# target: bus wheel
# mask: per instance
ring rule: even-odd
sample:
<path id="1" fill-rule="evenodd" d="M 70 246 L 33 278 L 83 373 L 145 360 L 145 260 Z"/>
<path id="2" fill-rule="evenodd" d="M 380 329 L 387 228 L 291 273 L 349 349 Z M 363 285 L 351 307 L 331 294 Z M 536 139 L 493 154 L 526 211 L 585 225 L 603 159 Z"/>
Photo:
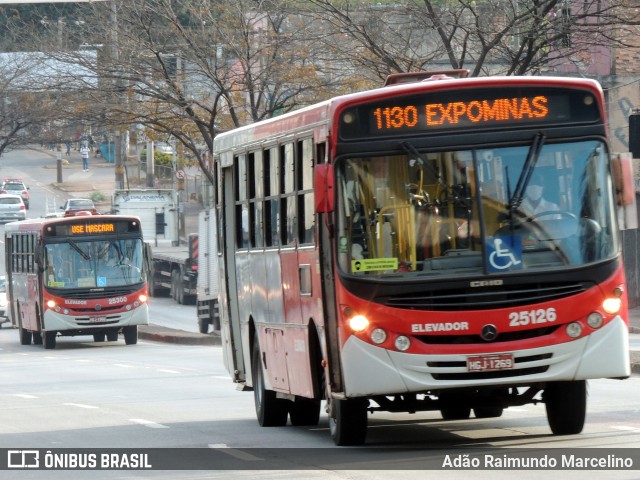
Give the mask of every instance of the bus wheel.
<path id="1" fill-rule="evenodd" d="M 553 382 L 548 385 L 544 392 L 543 399 L 545 403 L 548 422 L 553 434 L 558 435 L 570 435 L 579 433 L 583 430 L 586 414 L 586 400 L 587 394 L 586 381 L 580 381 Z"/>
<path id="2" fill-rule="evenodd" d="M 32 339 L 32 333 L 26 329 L 21 327 L 20 327 L 19 331 L 20 335 L 20 341 L 21 345 L 31 345 Z"/>
<path id="3" fill-rule="evenodd" d="M 471 407 L 455 406 L 449 406 L 441 408 L 441 415 L 444 420 L 463 420 L 469 418 L 471 413 Z"/>
<path id="4" fill-rule="evenodd" d="M 476 418 L 490 418 L 501 417 L 503 413 L 504 407 L 473 407 L 474 414 Z"/>
<path id="5" fill-rule="evenodd" d="M 132 326 L 127 326 L 123 327 L 123 333 L 126 345 L 132 345 L 137 344 L 138 337 L 138 333 L 137 324 Z"/>
<path id="6" fill-rule="evenodd" d="M 107 341 L 113 342 L 114 341 L 118 341 L 118 331 L 117 329 L 113 329 L 106 332 L 106 337 Z"/>
<path id="7" fill-rule="evenodd" d="M 329 399 L 329 420 L 330 432 L 336 446 L 362 445 L 365 441 L 367 428 L 367 408 L 369 403 L 367 399 L 348 399 L 344 400 L 336 399 Z"/>
<path id="8" fill-rule="evenodd" d="M 440 401 L 440 409 L 441 415 L 444 420 L 460 420 L 469 419 L 471 412 L 471 407 L 465 404 L 462 397 L 454 392 L 445 391 L 441 393 L 439 397 Z"/>
<path id="9" fill-rule="evenodd" d="M 56 345 L 56 338 L 57 332 L 55 331 L 43 331 L 42 333 L 43 341 L 43 345 L 45 349 L 55 349 Z"/>
<path id="10" fill-rule="evenodd" d="M 106 341 L 105 340 L 105 334 L 104 332 L 100 332 L 98 333 L 94 333 L 93 335 L 94 341 L 98 343 Z"/>
<path id="11" fill-rule="evenodd" d="M 317 425 L 319 422 L 321 404 L 320 400 L 311 399 L 303 397 L 296 396 L 294 401 L 290 406 L 289 417 L 290 415 L 291 424 L 295 426 L 306 426 Z"/>
<path id="12" fill-rule="evenodd" d="M 254 399 L 256 414 L 259 423 L 262 427 L 281 426 L 286 425 L 288 416 L 289 404 L 289 400 L 278 399 L 275 392 L 270 390 L 265 389 L 264 373 L 261 360 L 261 353 L 257 334 L 255 334 L 252 356 L 252 370 Z"/>

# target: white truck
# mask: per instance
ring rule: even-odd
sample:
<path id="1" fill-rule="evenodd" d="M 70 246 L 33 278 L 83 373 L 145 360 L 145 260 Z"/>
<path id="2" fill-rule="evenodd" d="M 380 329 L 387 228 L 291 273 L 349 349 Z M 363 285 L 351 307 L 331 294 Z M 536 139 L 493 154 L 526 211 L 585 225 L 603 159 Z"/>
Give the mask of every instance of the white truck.
<path id="1" fill-rule="evenodd" d="M 187 245 L 180 245 L 179 226 L 180 205 L 178 191 L 169 189 L 129 189 L 127 190 L 116 190 L 112 199 L 112 213 L 136 215 L 140 217 L 145 242 L 149 243 L 152 251 L 149 275 L 149 295 L 154 296 L 170 296 L 179 304 L 195 304 L 197 293 L 198 263 L 198 235 L 190 235 Z"/>
<path id="2" fill-rule="evenodd" d="M 199 332 L 208 333 L 210 325 L 215 333 L 220 331 L 220 325 L 218 311 L 218 271 L 217 264 L 218 260 L 217 231 L 217 225 L 215 213 L 215 208 L 200 211 L 198 221 L 199 256 L 198 261 L 199 270 L 197 281 L 197 312 Z"/>

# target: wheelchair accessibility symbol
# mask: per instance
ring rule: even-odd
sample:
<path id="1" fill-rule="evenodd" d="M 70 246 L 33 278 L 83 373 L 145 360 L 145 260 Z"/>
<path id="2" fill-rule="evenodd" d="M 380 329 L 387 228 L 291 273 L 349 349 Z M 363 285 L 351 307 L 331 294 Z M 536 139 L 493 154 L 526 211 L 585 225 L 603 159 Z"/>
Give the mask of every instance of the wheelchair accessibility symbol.
<path id="1" fill-rule="evenodd" d="M 489 262 L 489 271 L 496 272 L 522 269 L 522 251 L 520 237 L 516 236 L 509 236 L 507 237 L 495 237 L 487 239 L 487 254 Z"/>

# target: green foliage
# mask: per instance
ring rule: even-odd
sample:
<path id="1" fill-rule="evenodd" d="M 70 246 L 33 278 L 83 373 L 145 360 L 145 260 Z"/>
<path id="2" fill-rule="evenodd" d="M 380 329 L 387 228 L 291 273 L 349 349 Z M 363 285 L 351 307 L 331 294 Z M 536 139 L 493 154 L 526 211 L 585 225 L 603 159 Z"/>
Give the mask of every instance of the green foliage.
<path id="1" fill-rule="evenodd" d="M 172 167 L 173 161 L 173 157 L 171 154 L 159 152 L 156 151 L 154 154 L 154 162 L 155 166 Z M 140 155 L 141 161 L 146 163 L 147 158 L 146 151 L 147 150 L 143 150 Z"/>
<path id="2" fill-rule="evenodd" d="M 106 200 L 106 196 L 101 192 L 97 191 L 93 191 L 89 196 L 90 199 L 95 202 L 101 202 Z"/>

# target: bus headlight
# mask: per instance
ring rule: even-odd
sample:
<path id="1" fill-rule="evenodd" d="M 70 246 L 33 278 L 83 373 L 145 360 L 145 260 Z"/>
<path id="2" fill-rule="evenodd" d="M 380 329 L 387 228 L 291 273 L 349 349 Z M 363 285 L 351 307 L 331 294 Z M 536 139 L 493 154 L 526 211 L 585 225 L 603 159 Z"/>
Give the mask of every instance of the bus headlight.
<path id="1" fill-rule="evenodd" d="M 367 318 L 363 315 L 355 315 L 348 320 L 349 326 L 353 332 L 362 332 L 368 328 L 369 322 Z"/>
<path id="2" fill-rule="evenodd" d="M 600 328 L 602 326 L 603 322 L 603 318 L 601 314 L 597 312 L 593 312 L 587 316 L 587 323 L 591 328 L 596 329 Z"/>
<path id="3" fill-rule="evenodd" d="M 404 336 L 398 336 L 395 341 L 395 346 L 397 350 L 401 351 L 405 351 L 409 349 L 410 345 L 410 340 L 408 337 Z"/>
<path id="4" fill-rule="evenodd" d="M 569 337 L 574 338 L 578 338 L 582 333 L 582 326 L 577 322 L 572 322 L 566 326 L 566 332 Z"/>
<path id="5" fill-rule="evenodd" d="M 622 302 L 621 298 L 615 297 L 609 297 L 604 300 L 602 306 L 606 313 L 610 314 L 614 314 L 618 313 L 621 307 Z"/>
<path id="6" fill-rule="evenodd" d="M 56 308 L 56 302 L 53 300 L 48 300 L 47 303 L 47 307 L 52 310 Z"/>
<path id="7" fill-rule="evenodd" d="M 385 330 L 384 330 L 380 328 L 375 328 L 371 333 L 371 340 L 376 344 L 381 344 L 385 342 L 387 338 L 387 334 L 386 334 Z"/>
<path id="8" fill-rule="evenodd" d="M 140 294 L 138 298 L 141 303 L 145 303 L 146 302 L 148 298 L 147 295 L 143 294 Z"/>

